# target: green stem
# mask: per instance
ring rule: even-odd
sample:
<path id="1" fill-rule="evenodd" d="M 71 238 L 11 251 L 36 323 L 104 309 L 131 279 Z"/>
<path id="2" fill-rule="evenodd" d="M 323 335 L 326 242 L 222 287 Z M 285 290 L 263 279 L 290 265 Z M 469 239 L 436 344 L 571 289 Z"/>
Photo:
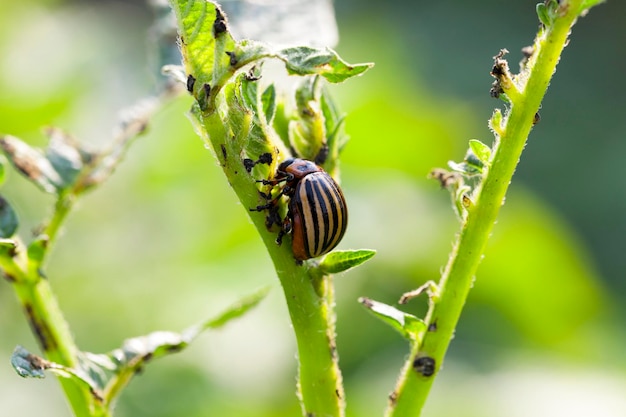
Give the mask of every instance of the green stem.
<path id="1" fill-rule="evenodd" d="M 453 335 L 475 275 L 510 182 L 538 110 L 567 39 L 570 29 L 578 15 L 581 0 L 569 2 L 553 25 L 540 33 L 535 43 L 535 56 L 525 85 L 517 86 L 519 93 L 511 103 L 511 108 L 502 128 L 500 140 L 496 142 L 490 167 L 477 194 L 474 205 L 470 208 L 440 282 L 440 295 L 425 319 L 429 329 L 420 340 L 412 346 L 410 357 L 403 369 L 391 402 L 385 414 L 389 417 L 419 416 L 423 408 L 436 374 L 441 367 L 445 354 Z M 414 367 L 415 358 L 428 357 L 434 360 L 434 374 L 427 374 Z"/>
<path id="2" fill-rule="evenodd" d="M 313 280 L 306 263 L 298 266 L 291 250 L 291 239 L 287 235 L 280 247 L 276 243 L 276 232 L 269 232 L 265 225 L 265 213 L 251 212 L 249 208 L 255 207 L 261 203 L 255 179 L 246 170 L 241 159 L 241 150 L 236 147 L 235 141 L 216 112 L 203 114 L 203 126 L 208 134 L 210 144 L 216 153 L 229 182 L 249 214 L 265 244 L 273 262 L 283 289 L 298 346 L 299 373 L 298 391 L 305 416 L 339 417 L 344 415 L 343 390 L 336 352 L 333 304 L 333 288 L 331 278 L 327 276 Z"/>
<path id="3" fill-rule="evenodd" d="M 15 292 L 23 308 L 32 330 L 43 352 L 48 360 L 70 368 L 79 368 L 77 355 L 79 351 L 74 341 L 69 327 L 63 316 L 47 279 L 30 277 L 27 279 L 18 281 L 14 283 Z M 94 402 L 94 397 L 86 390 L 69 378 L 58 378 L 68 401 L 75 415 L 79 417 L 108 416 L 107 412 L 101 409 Z"/>
<path id="4" fill-rule="evenodd" d="M 13 258 L 3 258 L 1 262 L 2 269 L 11 277 L 15 293 L 22 306 L 33 333 L 43 353 L 48 360 L 69 368 L 79 369 L 78 354 L 79 350 L 75 344 L 68 324 L 63 316 L 49 282 L 46 278 L 42 276 L 39 267 L 30 267 L 31 260 L 26 257 L 19 251 Z M 96 404 L 93 396 L 83 387 L 68 378 L 58 378 L 71 408 L 76 416 L 84 417 L 103 416 L 109 415 Z M 49 237 L 49 243 L 54 240 L 64 220 L 71 209 L 73 196 L 69 195 L 60 195 L 56 203 L 53 215 L 42 233 Z M 40 265 L 43 259 L 39 259 L 35 262 Z M 48 253 L 48 246 L 44 253 Z"/>
<path id="5" fill-rule="evenodd" d="M 56 242 L 60 228 L 71 211 L 77 196 L 71 192 L 62 192 L 57 198 L 52 216 L 41 233 L 46 236 L 48 240 L 46 249 L 44 255 L 47 257 L 53 244 Z M 45 262 L 45 258 L 43 258 L 38 262 L 41 266 Z"/>
<path id="6" fill-rule="evenodd" d="M 323 277 L 319 285 L 314 286 L 307 269 L 296 265 L 291 251 L 277 250 L 271 248 L 269 251 L 277 271 L 284 293 L 297 342 L 299 366 L 298 391 L 305 416 L 344 416 L 343 390 L 336 352 L 333 304 L 333 286 L 331 276 Z M 268 244 L 276 246 L 273 238 Z M 257 214 L 252 217 L 262 217 Z"/>
<path id="7" fill-rule="evenodd" d="M 48 240 L 40 259 L 32 259 L 18 252 L 15 257 L 2 259 L 0 264 L 6 273 L 12 275 L 15 293 L 24 310 L 26 317 L 46 359 L 68 368 L 80 369 L 79 353 L 68 324 L 63 315 L 49 282 L 41 273 L 41 268 L 58 236 L 61 227 L 74 206 L 79 186 L 75 186 L 59 193 L 51 217 L 41 232 Z M 75 415 L 79 417 L 105 417 L 110 415 L 110 411 L 85 387 L 75 383 L 71 378 L 59 378 L 60 384 Z M 84 176 L 89 174 L 98 167 L 94 163 L 85 169 Z"/>
<path id="8" fill-rule="evenodd" d="M 14 289 L 17 297 L 23 308 L 28 321 L 42 351 L 48 360 L 72 369 L 80 369 L 78 358 L 79 350 L 75 343 L 68 324 L 64 317 L 48 280 L 42 276 L 39 268 L 31 268 L 19 265 L 15 257 L 12 262 L 3 261 L 3 268 L 8 271 L 12 270 L 19 271 L 21 276 L 14 281 Z M 58 378 L 70 406 L 77 417 L 109 416 L 108 411 L 100 406 L 90 392 L 69 378 Z M 42 232 L 49 238 L 48 244 L 52 243 L 58 235 L 60 228 L 70 211 L 75 196 L 69 193 L 59 195 L 57 200 L 52 217 Z M 28 264 L 31 260 L 25 259 L 18 260 Z M 36 264 L 41 265 L 44 259 L 39 259 Z M 49 253 L 49 245 L 44 253 Z"/>

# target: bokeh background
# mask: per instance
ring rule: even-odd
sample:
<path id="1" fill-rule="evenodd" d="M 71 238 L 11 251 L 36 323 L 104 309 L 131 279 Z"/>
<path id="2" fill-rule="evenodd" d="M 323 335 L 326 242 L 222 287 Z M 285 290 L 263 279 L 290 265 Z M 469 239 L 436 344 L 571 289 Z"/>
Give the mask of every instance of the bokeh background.
<path id="1" fill-rule="evenodd" d="M 624 102 L 626 65 L 624 48 L 626 4 L 611 0 L 578 22 L 543 104 L 540 123 L 533 130 L 448 355 L 425 411 L 426 416 L 626 416 L 625 296 L 626 279 L 626 123 Z M 118 402 L 117 417 L 206 416 L 297 416 L 295 345 L 280 288 L 261 242 L 226 182 L 211 153 L 201 145 L 184 114 L 192 101 L 183 96 L 157 113 L 147 134 L 136 142 L 111 180 L 85 198 L 69 220 L 46 270 L 81 349 L 102 353 L 118 347 L 124 339 L 157 330 L 178 330 L 212 315 L 261 286 L 272 285 L 271 294 L 258 308 L 221 331 L 204 334 L 190 349 L 151 364 L 131 384 Z M 408 349 L 401 337 L 366 313 L 355 300 L 361 295 L 394 304 L 400 294 L 440 275 L 458 227 L 447 193 L 425 177 L 431 168 L 462 159 L 469 139 L 492 140 L 486 121 L 499 102 L 489 98 L 491 58 L 502 48 L 508 48 L 511 67 L 516 70 L 521 48 L 532 43 L 538 24 L 533 1 L 373 1 L 338 0 L 335 5 L 340 41 L 336 48 L 348 62 L 375 61 L 376 68 L 331 90 L 348 116 L 346 127 L 352 138 L 342 157 L 342 183 L 351 211 L 351 223 L 341 248 L 375 248 L 379 252 L 372 261 L 337 278 L 338 347 L 346 386 L 349 416 L 380 416 Z M 150 30 L 154 14 L 145 2 L 31 0 L 24 2 L 3 1 L 0 17 L 0 132 L 13 134 L 35 145 L 45 145 L 40 127 L 55 124 L 95 147 L 109 140 L 120 110 L 152 92 L 159 78 Z M 56 379 L 26 380 L 17 377 L 8 360 L 16 344 L 38 351 L 9 284 L 0 281 L 0 380 L 0 416 L 69 415 Z M 52 200 L 12 171 L 2 191 L 19 212 L 23 238 L 50 212 Z M 415 300 L 406 309 L 423 315 L 425 300 Z"/>

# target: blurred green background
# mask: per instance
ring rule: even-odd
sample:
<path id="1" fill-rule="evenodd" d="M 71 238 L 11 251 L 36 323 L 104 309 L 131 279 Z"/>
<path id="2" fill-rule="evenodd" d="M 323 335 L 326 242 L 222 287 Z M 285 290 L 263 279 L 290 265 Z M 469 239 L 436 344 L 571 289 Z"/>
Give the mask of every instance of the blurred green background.
<path id="1" fill-rule="evenodd" d="M 533 130 L 453 342 L 424 414 L 430 416 L 626 416 L 626 362 L 623 300 L 626 295 L 626 216 L 626 123 L 623 100 L 626 57 L 621 42 L 626 39 L 625 2 L 609 1 L 578 22 L 541 109 L 541 121 Z M 261 286 L 272 285 L 272 293 L 258 308 L 221 331 L 204 334 L 190 349 L 151 364 L 134 380 L 119 401 L 116 416 L 299 416 L 295 392 L 295 345 L 281 291 L 264 248 L 209 151 L 204 149 L 185 116 L 191 98 L 182 97 L 158 113 L 145 136 L 138 140 L 111 180 L 85 198 L 68 222 L 46 270 L 81 349 L 102 353 L 118 347 L 123 339 L 161 329 L 176 331 L 211 315 Z M 361 295 L 394 304 L 400 294 L 440 275 L 458 227 L 447 193 L 425 178 L 430 169 L 463 157 L 469 138 L 492 142 L 486 122 L 497 102 L 489 97 L 492 56 L 507 47 L 511 66 L 516 71 L 521 48 L 531 43 L 538 25 L 533 1 L 404 1 L 382 2 L 340 0 L 335 3 L 341 43 L 336 48 L 348 62 L 375 61 L 376 67 L 363 76 L 331 89 L 348 116 L 346 127 L 352 138 L 343 155 L 342 180 L 352 221 L 340 248 L 375 248 L 379 254 L 363 267 L 337 277 L 338 346 L 346 387 L 349 416 L 380 416 L 408 349 L 401 337 L 366 313 L 355 300 Z M 0 132 L 13 134 L 35 145 L 44 145 L 41 126 L 60 126 L 92 146 L 102 146 L 110 137 L 120 110 L 151 92 L 158 77 L 148 33 L 154 15 L 144 2 L 34 1 L 2 3 L 0 18 Z M 0 284 L 0 407 L 0 416 L 68 416 L 60 388 L 53 377 L 35 381 L 18 378 L 8 361 L 15 344 L 38 350 L 8 283 Z M 52 200 L 12 171 L 2 190 L 21 216 L 21 234 L 25 239 L 49 211 Z M 407 309 L 423 315 L 426 300 L 415 300 Z"/>

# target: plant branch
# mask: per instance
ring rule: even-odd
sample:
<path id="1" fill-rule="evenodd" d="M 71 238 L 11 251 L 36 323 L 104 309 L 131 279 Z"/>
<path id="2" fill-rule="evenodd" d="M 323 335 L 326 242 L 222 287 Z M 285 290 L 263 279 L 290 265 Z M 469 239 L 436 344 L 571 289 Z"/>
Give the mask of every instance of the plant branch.
<path id="1" fill-rule="evenodd" d="M 445 354 L 453 335 L 476 272 L 514 172 L 545 93 L 562 51 L 566 44 L 571 27 L 579 15 L 581 0 L 562 2 L 557 8 L 553 24 L 540 30 L 534 45 L 534 52 L 524 72 L 514 79 L 515 84 L 509 87 L 513 94 L 508 97 L 510 108 L 506 117 L 494 131 L 499 134 L 495 142 L 489 167 L 475 196 L 474 203 L 467 208 L 467 215 L 439 284 L 439 296 L 426 316 L 427 331 L 411 346 L 410 357 L 404 367 L 386 413 L 390 417 L 418 416 L 421 411 L 437 373 L 441 368 Z M 503 85 L 503 93 L 507 94 L 507 88 Z"/>
<path id="2" fill-rule="evenodd" d="M 265 214 L 247 210 L 258 205 L 260 201 L 256 181 L 246 170 L 231 135 L 215 112 L 203 116 L 204 125 L 212 146 L 216 153 L 228 180 L 256 227 L 266 247 L 273 262 L 284 293 L 296 338 L 298 349 L 299 371 L 298 391 L 303 409 L 303 415 L 328 416 L 342 416 L 344 407 L 343 390 L 335 347 L 335 335 L 333 305 L 333 289 L 330 275 L 314 279 L 308 264 L 298 265 L 293 256 L 290 237 L 285 237 L 281 246 L 276 244 L 276 233 L 268 231 L 265 224 Z"/>
<path id="3" fill-rule="evenodd" d="M 3 243 L 9 247 L 0 254 L 0 266 L 11 283 L 37 341 L 47 360 L 68 369 L 81 369 L 80 352 L 74 341 L 69 325 L 65 319 L 48 280 L 43 274 L 43 266 L 46 259 L 76 201 L 85 191 L 98 185 L 108 178 L 122 158 L 133 139 L 144 131 L 149 118 L 165 101 L 175 95 L 175 90 L 167 89 L 157 98 L 143 102 L 133 108 L 132 114 L 122 124 L 109 149 L 97 154 L 89 153 L 79 148 L 70 137 L 57 129 L 48 129 L 51 139 L 50 148 L 61 147 L 64 152 L 80 169 L 70 182 L 59 184 L 54 188 L 47 188 L 46 191 L 55 191 L 56 201 L 50 218 L 43 226 L 38 237 L 29 244 L 27 250 L 18 239 L 8 240 Z M 75 416 L 104 417 L 111 415 L 106 404 L 86 386 L 71 378 L 58 378 Z M 8 153 L 13 163 L 22 166 L 17 153 Z M 38 155 L 34 162 L 41 163 L 44 154 L 33 152 L 29 155 Z M 13 145 L 17 143 L 17 139 L 11 139 Z M 6 146 L 5 151 L 15 148 Z M 24 144 L 21 149 L 30 149 Z M 54 178 L 64 178 L 60 175 Z"/>
<path id="4" fill-rule="evenodd" d="M 71 333 L 69 326 L 65 320 L 47 279 L 30 279 L 17 282 L 14 285 L 15 292 L 23 308 L 32 330 L 42 350 L 49 361 L 57 363 L 69 368 L 80 368 L 77 356 L 78 350 Z M 109 416 L 108 412 L 98 404 L 94 397 L 82 386 L 71 379 L 65 378 L 58 378 L 68 401 L 75 415 L 79 417 L 86 416 Z"/>
<path id="5" fill-rule="evenodd" d="M 276 231 L 268 231 L 267 213 L 249 210 L 262 207 L 269 201 L 259 193 L 257 181 L 274 175 L 278 162 L 287 158 L 285 139 L 293 143 L 292 138 L 280 138 L 272 122 L 276 106 L 274 86 L 270 86 L 263 92 L 259 92 L 260 63 L 267 58 L 277 58 L 284 62 L 289 73 L 301 75 L 319 75 L 332 82 L 339 82 L 362 73 L 372 64 L 347 64 L 333 50 L 299 47 L 276 50 L 268 45 L 249 40 L 235 41 L 228 31 L 227 18 L 215 3 L 202 0 L 170 0 L 178 21 L 182 57 L 188 91 L 195 97 L 197 103 L 193 106 L 190 118 L 200 136 L 213 151 L 233 189 L 255 225 L 272 259 L 284 292 L 298 346 L 299 372 L 298 392 L 304 416 L 340 417 L 344 415 L 343 389 L 336 355 L 332 282 L 329 273 L 343 264 L 343 270 L 362 262 L 373 255 L 372 251 L 347 254 L 334 258 L 334 263 L 297 262 L 291 250 L 291 237 L 287 235 L 280 246 L 276 244 Z M 271 224 L 280 223 L 277 219 L 280 215 L 278 210 L 271 214 Z M 300 152 L 294 145 L 295 153 L 300 157 L 312 159 L 310 155 Z M 328 125 L 336 129 L 336 119 L 328 120 Z M 276 209 L 285 209 L 285 202 L 277 202 Z M 300 120 L 300 115 L 294 110 L 293 119 Z M 309 136 L 302 141 L 312 141 Z"/>

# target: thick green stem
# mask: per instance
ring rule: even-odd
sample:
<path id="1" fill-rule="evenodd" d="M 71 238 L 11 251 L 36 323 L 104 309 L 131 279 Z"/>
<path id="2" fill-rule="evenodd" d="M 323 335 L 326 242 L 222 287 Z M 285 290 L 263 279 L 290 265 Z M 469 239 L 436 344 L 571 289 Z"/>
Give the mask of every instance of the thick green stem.
<path id="1" fill-rule="evenodd" d="M 473 205 L 468 210 L 468 215 L 459 235 L 439 285 L 440 289 L 439 297 L 426 317 L 428 328 L 422 339 L 412 346 L 411 355 L 404 368 L 386 414 L 390 417 L 419 416 L 428 395 L 436 374 L 441 367 L 447 349 L 451 340 L 483 254 L 510 182 L 538 110 L 567 39 L 570 29 L 578 15 L 581 1 L 570 1 L 551 27 L 540 33 L 535 43 L 535 52 L 525 85 L 518 85 L 519 93 L 511 98 L 511 108 L 500 132 L 501 136 L 494 147 L 492 161 Z M 415 363 L 418 358 L 428 358 L 434 360 L 434 372 L 426 372 Z"/>
<path id="2" fill-rule="evenodd" d="M 274 251 L 272 257 L 280 279 L 287 303 L 298 346 L 299 372 L 298 389 L 303 409 L 303 416 L 343 416 L 344 403 L 341 377 L 336 354 L 333 301 L 333 286 L 331 276 L 323 277 L 319 285 L 314 286 L 311 278 L 304 268 L 296 265 L 292 255 L 284 256 L 277 253 L 282 251 Z M 271 244 L 276 245 L 272 240 Z"/>
<path id="3" fill-rule="evenodd" d="M 306 263 L 298 266 L 291 250 L 291 240 L 287 235 L 280 246 L 276 244 L 276 232 L 269 232 L 265 225 L 265 212 L 252 212 L 248 209 L 262 204 L 255 180 L 246 170 L 241 159 L 241 152 L 216 112 L 203 114 L 203 123 L 209 138 L 210 145 L 216 150 L 216 154 L 228 180 L 251 218 L 264 242 L 272 259 L 283 289 L 298 346 L 299 372 L 298 391 L 305 416 L 339 417 L 344 415 L 343 390 L 336 352 L 333 304 L 333 289 L 331 277 L 313 280 Z"/>

